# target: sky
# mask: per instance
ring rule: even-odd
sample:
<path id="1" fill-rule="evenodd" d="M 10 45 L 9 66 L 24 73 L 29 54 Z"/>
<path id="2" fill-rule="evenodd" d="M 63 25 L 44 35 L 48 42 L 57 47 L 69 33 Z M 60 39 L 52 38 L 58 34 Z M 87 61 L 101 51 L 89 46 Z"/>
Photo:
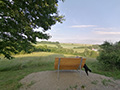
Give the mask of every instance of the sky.
<path id="1" fill-rule="evenodd" d="M 120 0 L 66 0 L 63 2 L 59 1 L 58 8 L 59 14 L 66 16 L 64 17 L 65 21 L 64 20 L 62 24 L 60 23 L 58 23 L 51 27 L 51 30 L 49 30 L 45 33 L 49 33 L 52 37 L 48 40 L 56 42 L 57 41 L 61 43 L 72 43 L 91 44 L 101 44 L 105 41 L 114 42 L 116 42 L 120 40 Z"/>

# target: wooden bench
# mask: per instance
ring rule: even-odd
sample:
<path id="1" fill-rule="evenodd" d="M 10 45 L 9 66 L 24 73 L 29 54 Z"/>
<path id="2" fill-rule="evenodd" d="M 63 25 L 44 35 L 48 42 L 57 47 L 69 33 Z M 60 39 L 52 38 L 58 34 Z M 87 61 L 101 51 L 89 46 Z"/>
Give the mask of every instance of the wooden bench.
<path id="1" fill-rule="evenodd" d="M 59 70 L 81 70 L 83 67 L 85 63 L 86 59 L 81 57 L 79 58 L 55 58 L 55 61 L 54 66 L 55 70 L 58 70 L 58 79 L 59 77 Z"/>

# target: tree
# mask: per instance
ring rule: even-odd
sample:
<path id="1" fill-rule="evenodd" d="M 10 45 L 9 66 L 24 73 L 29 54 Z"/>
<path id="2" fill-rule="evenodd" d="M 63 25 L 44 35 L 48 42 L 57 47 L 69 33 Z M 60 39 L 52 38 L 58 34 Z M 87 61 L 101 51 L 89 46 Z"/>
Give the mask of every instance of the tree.
<path id="1" fill-rule="evenodd" d="M 56 24 L 56 22 L 58 22 L 62 23 L 64 17 L 58 14 L 57 6 L 58 0 L 4 0 L 0 1 L 0 2 L 0 54 L 3 54 L 6 58 L 10 59 L 12 58 L 11 53 L 15 53 L 15 54 L 23 50 L 27 51 L 26 48 L 29 49 L 30 49 L 34 46 L 31 45 L 31 43 L 36 43 L 36 38 L 43 39 L 49 39 L 50 37 L 49 35 L 44 32 L 50 29 L 52 25 Z M 40 28 L 38 27 L 42 28 L 42 31 L 34 31 L 35 28 Z"/>
<path id="2" fill-rule="evenodd" d="M 99 52 L 99 56 L 97 58 L 100 64 L 101 63 L 103 66 L 104 67 L 106 68 L 104 69 L 111 69 L 115 68 L 120 69 L 120 41 L 115 43 L 110 43 L 106 41 L 101 45 L 100 44 L 100 48 L 101 48 Z"/>

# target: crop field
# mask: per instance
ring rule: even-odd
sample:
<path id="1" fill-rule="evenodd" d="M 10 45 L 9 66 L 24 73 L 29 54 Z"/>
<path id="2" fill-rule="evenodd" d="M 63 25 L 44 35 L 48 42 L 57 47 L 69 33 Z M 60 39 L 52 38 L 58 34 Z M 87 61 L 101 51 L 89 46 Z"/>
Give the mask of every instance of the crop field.
<path id="1" fill-rule="evenodd" d="M 88 47 L 93 45 L 89 44 L 80 44 L 66 43 L 60 43 L 60 44 L 62 48 L 71 49 L 75 51 L 80 53 L 84 52 L 84 50 Z M 51 44 L 47 43 L 49 44 L 39 43 L 34 46 L 45 46 L 46 45 L 48 47 L 53 47 L 54 48 L 55 47 L 56 49 L 57 45 L 55 44 Z"/>
<path id="2" fill-rule="evenodd" d="M 79 44 L 67 43 L 61 43 L 61 45 L 63 48 L 67 48 L 72 49 L 76 47 L 86 47 L 91 46 L 93 45 L 87 44 Z"/>
<path id="3" fill-rule="evenodd" d="M 45 46 L 45 45 L 49 47 L 58 47 L 54 44 L 37 44 L 34 46 Z"/>
<path id="4" fill-rule="evenodd" d="M 82 49 L 72 49 L 77 52 L 82 53 L 84 52 L 85 48 L 80 48 Z"/>

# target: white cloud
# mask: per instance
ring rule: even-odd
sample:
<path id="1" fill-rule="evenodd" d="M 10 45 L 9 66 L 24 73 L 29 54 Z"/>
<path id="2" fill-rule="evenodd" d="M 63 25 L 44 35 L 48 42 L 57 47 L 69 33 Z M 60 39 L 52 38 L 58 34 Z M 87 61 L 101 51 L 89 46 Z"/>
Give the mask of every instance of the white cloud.
<path id="1" fill-rule="evenodd" d="M 97 34 L 110 35 L 120 35 L 120 32 L 109 32 L 99 31 L 94 32 Z"/>
<path id="2" fill-rule="evenodd" d="M 75 28 L 87 28 L 92 27 L 96 27 L 96 25 L 74 25 L 70 27 Z"/>
<path id="3" fill-rule="evenodd" d="M 100 30 L 105 31 L 114 30 L 116 28 L 94 28 L 94 30 Z"/>

